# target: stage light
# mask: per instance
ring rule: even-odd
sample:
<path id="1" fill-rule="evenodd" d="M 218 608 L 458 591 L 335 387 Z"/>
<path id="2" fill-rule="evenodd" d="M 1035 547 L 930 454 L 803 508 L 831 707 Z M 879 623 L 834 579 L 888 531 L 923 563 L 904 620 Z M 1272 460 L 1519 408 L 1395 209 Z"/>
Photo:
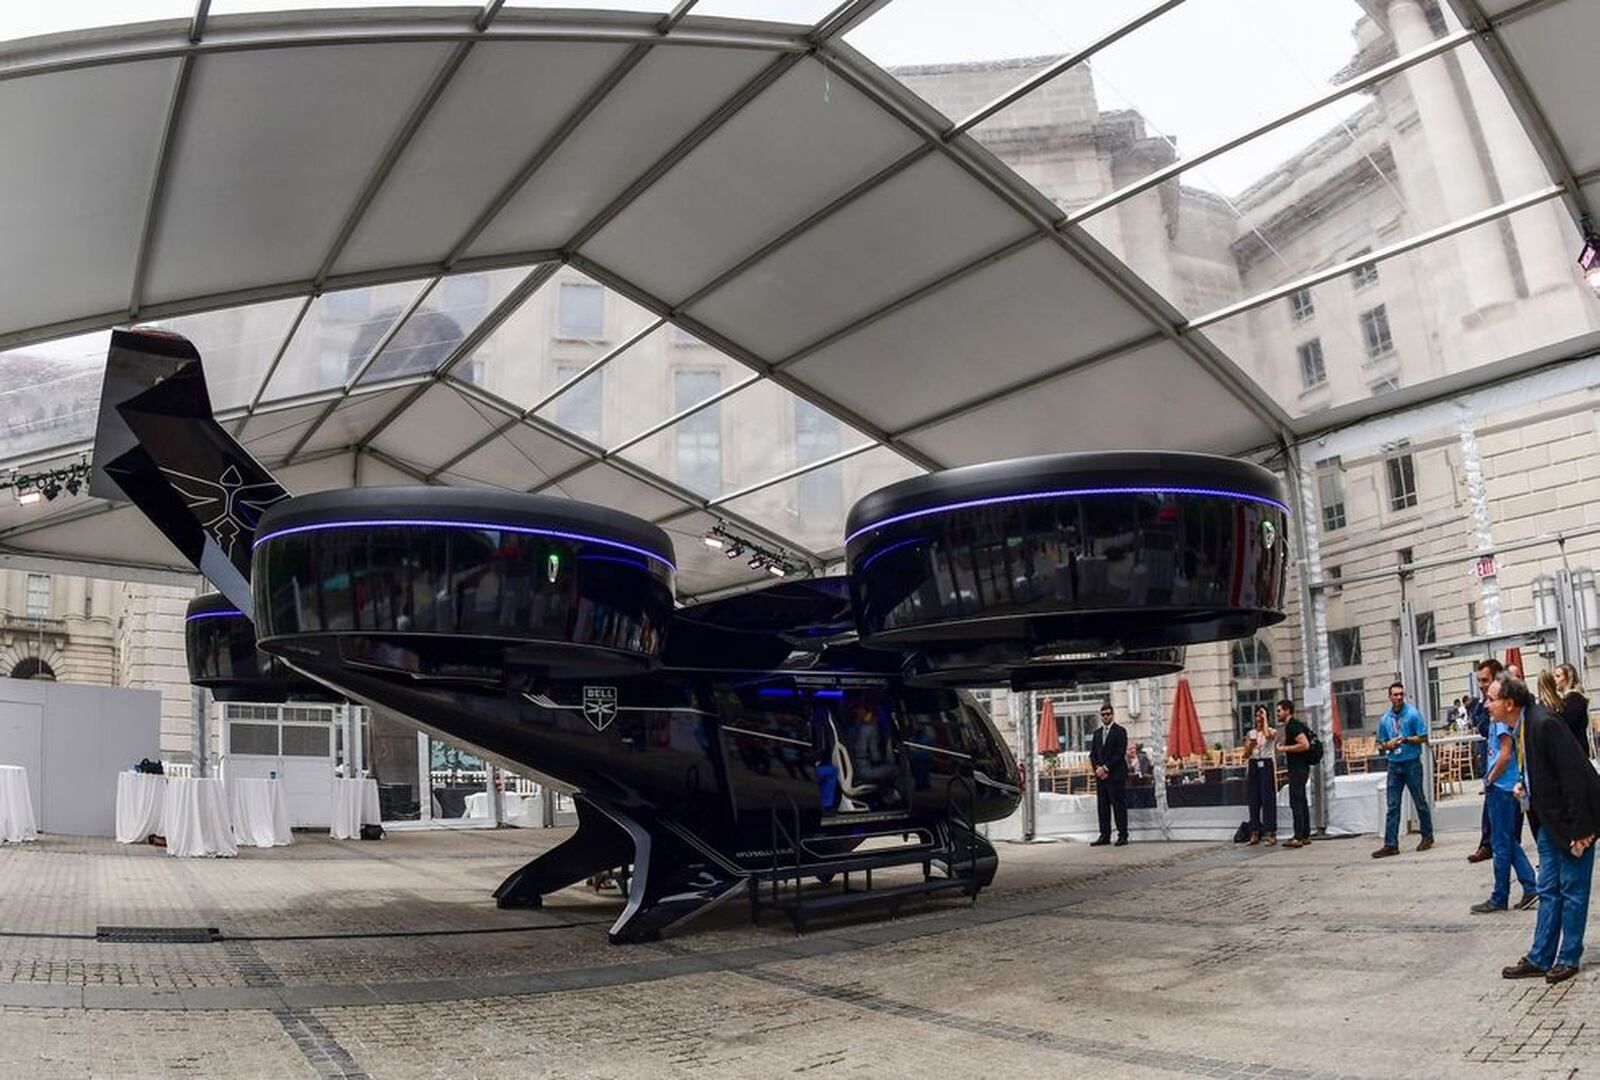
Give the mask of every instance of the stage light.
<path id="1" fill-rule="evenodd" d="M 766 560 L 760 555 L 755 555 L 748 561 L 747 565 L 752 569 L 759 570 L 767 565 Z"/>
<path id="2" fill-rule="evenodd" d="M 708 534 L 702 537 L 702 542 L 709 548 L 716 550 L 721 550 L 724 546 L 723 541 L 718 537 L 712 534 Z"/>
<path id="3" fill-rule="evenodd" d="M 778 564 L 770 564 L 767 568 L 768 572 L 774 576 L 780 578 L 785 577 L 787 572 L 786 568 Z"/>
<path id="4" fill-rule="evenodd" d="M 34 505 L 42 501 L 43 495 L 37 490 L 28 490 L 30 491 L 19 492 L 17 500 L 19 504 L 26 506 Z"/>
<path id="5" fill-rule="evenodd" d="M 1586 219 L 1584 225 L 1584 244 L 1577 261 L 1591 290 L 1600 295 L 1600 237 L 1593 232 Z"/>
<path id="6" fill-rule="evenodd" d="M 61 492 L 61 482 L 52 474 L 44 479 L 40 486 L 40 488 L 46 500 L 54 500 Z"/>
<path id="7" fill-rule="evenodd" d="M 76 496 L 80 491 L 82 484 L 80 477 L 76 474 L 71 474 L 65 481 L 64 485 L 66 490 L 69 495 Z"/>

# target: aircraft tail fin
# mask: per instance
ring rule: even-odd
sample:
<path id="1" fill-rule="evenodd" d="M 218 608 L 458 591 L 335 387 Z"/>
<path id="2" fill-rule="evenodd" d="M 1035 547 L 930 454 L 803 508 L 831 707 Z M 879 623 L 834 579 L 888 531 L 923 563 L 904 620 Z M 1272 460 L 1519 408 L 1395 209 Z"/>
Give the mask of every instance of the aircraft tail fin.
<path id="1" fill-rule="evenodd" d="M 220 589 L 247 617 L 253 617 L 250 581 L 251 546 L 262 511 L 289 495 L 215 420 L 198 352 L 191 342 L 179 335 L 157 330 L 118 330 L 112 336 L 99 415 L 90 493 L 105 498 L 132 501 L 203 575 Z"/>

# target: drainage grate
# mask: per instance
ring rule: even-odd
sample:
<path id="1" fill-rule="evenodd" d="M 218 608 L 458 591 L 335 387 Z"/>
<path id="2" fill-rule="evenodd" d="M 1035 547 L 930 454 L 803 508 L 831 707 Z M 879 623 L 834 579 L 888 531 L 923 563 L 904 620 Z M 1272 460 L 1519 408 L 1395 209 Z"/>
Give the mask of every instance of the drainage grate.
<path id="1" fill-rule="evenodd" d="M 99 926 L 96 932 L 96 941 L 111 943 L 148 943 L 167 944 L 212 943 L 222 940 L 223 936 L 216 927 L 133 927 Z"/>

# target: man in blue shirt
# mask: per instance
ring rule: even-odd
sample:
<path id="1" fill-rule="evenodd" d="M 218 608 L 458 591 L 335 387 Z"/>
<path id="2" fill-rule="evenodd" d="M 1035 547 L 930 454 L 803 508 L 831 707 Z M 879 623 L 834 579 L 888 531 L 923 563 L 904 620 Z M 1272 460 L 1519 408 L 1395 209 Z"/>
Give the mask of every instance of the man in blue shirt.
<path id="1" fill-rule="evenodd" d="M 1416 850 L 1427 851 L 1434 845 L 1434 832 L 1430 806 L 1424 794 L 1421 753 L 1428 740 L 1427 725 L 1415 707 L 1406 702 L 1403 684 L 1395 681 L 1389 688 L 1390 709 L 1380 717 L 1377 730 L 1377 748 L 1387 753 L 1387 809 L 1384 844 L 1372 853 L 1372 857 L 1379 858 L 1398 854 L 1398 832 L 1403 790 L 1410 789 L 1418 813 L 1422 839 Z"/>
<path id="2" fill-rule="evenodd" d="M 1490 720 L 1487 747 L 1488 768 L 1484 783 L 1485 807 L 1491 823 L 1493 859 L 1493 886 L 1489 900 L 1472 906 L 1472 913 L 1483 914 L 1507 910 L 1509 896 L 1509 872 L 1514 867 L 1523 892 L 1517 908 L 1526 911 L 1538 898 L 1533 869 L 1514 831 L 1519 804 L 1517 790 L 1522 778 L 1521 753 L 1517 746 L 1522 734 L 1523 709 L 1508 697 L 1498 692 L 1503 684 L 1496 680 L 1490 686 L 1486 699 Z"/>
<path id="3" fill-rule="evenodd" d="M 1475 673 L 1480 695 L 1469 705 L 1470 727 L 1484 742 L 1475 741 L 1472 745 L 1476 776 L 1485 776 L 1487 772 L 1487 750 L 1491 720 L 1487 703 L 1489 686 L 1502 673 L 1503 667 L 1497 659 L 1490 657 L 1475 664 Z M 1489 803 L 1486 798 L 1482 810 L 1480 845 L 1466 857 L 1469 862 L 1482 862 L 1492 857 L 1493 834 L 1489 812 Z M 1523 830 L 1523 812 L 1519 803 L 1516 810 L 1514 830 L 1514 844 L 1520 846 Z"/>

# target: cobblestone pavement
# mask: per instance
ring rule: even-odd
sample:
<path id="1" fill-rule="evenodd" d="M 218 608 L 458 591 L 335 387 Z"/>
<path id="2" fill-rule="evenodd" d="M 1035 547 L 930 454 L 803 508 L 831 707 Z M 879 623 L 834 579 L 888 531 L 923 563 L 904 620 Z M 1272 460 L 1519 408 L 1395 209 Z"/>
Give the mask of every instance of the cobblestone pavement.
<path id="1" fill-rule="evenodd" d="M 340 844 L 303 834 L 292 849 L 249 850 L 233 861 L 173 860 L 157 850 L 50 836 L 37 845 L 0 847 L 0 1076 L 626 1076 L 926 1075 L 935 1068 L 958 1075 L 1568 1076 L 1600 1073 L 1600 966 L 1559 987 L 1497 978 L 1527 948 L 1534 913 L 1470 916 L 1466 907 L 1487 894 L 1488 869 L 1464 863 L 1470 836 L 1445 833 L 1434 852 L 1372 862 L 1367 840 L 1320 842 L 1303 851 L 1170 843 L 1092 850 L 1078 844 L 1003 845 L 1001 876 L 975 907 L 949 900 L 926 904 L 893 923 L 863 916 L 797 937 L 775 918 L 753 927 L 743 904 L 729 904 L 666 942 L 617 949 L 604 940 L 621 900 L 580 887 L 564 891 L 540 911 L 497 911 L 488 895 L 504 874 L 568 834 L 563 830 L 396 833 L 381 843 Z M 223 940 L 205 944 L 116 944 L 94 940 L 100 926 L 215 927 Z"/>

